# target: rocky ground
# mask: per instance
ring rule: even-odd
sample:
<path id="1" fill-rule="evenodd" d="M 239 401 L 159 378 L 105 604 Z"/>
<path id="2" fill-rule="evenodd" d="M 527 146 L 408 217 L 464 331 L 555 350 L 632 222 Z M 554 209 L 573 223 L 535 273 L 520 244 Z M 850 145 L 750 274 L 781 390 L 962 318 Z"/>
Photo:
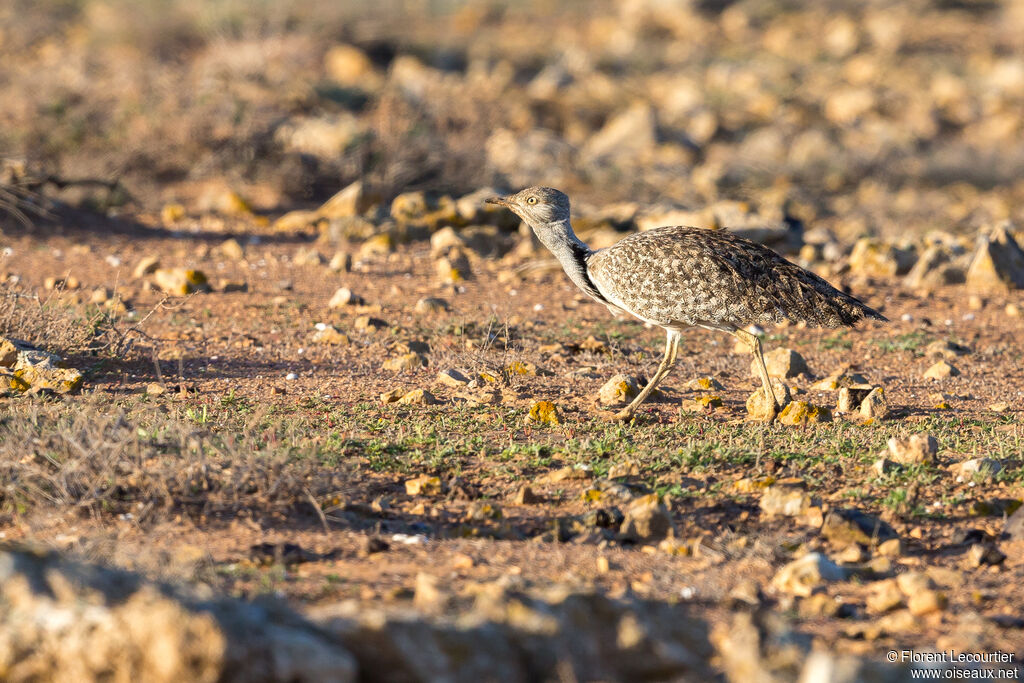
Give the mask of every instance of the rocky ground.
<path id="1" fill-rule="evenodd" d="M 760 3 L 682 5 L 635 1 L 557 6 L 549 16 L 496 3 L 443 6 L 400 26 L 374 13 L 307 5 L 292 15 L 235 15 L 227 2 L 202 15 L 186 2 L 164 16 L 116 3 L 87 2 L 61 13 L 25 12 L 21 30 L 0 33 L 11 101 L 0 142 L 25 158 L 3 162 L 0 324 L 0 533 L 5 540 L 0 669 L 7 680 L 108 678 L 325 680 L 552 679 L 906 680 L 909 662 L 888 652 L 1006 653 L 1013 661 L 959 662 L 955 667 L 1019 673 L 1024 622 L 1016 596 L 1024 571 L 1024 275 L 1021 128 L 1020 4 L 888 3 L 787 11 Z M 629 425 L 604 418 L 635 392 L 659 361 L 664 333 L 612 316 L 580 293 L 512 215 L 482 202 L 488 195 L 541 181 L 572 192 L 576 230 L 595 248 L 665 223 L 731 230 L 771 246 L 881 310 L 890 320 L 849 330 L 758 329 L 788 408 L 773 424 L 763 424 L 749 354 L 728 336 L 697 329 L 686 334 L 675 371 Z M 118 650 L 95 634 L 131 634 L 129 650 Z M 95 83 L 109 83 L 107 101 L 83 96 Z"/>

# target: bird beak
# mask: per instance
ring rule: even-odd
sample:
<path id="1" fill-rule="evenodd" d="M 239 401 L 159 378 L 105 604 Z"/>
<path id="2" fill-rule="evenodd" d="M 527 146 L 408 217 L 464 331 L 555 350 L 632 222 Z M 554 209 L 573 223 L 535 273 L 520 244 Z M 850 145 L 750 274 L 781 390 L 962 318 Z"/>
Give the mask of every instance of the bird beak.
<path id="1" fill-rule="evenodd" d="M 492 197 L 486 199 L 484 203 L 497 205 L 507 207 L 505 208 L 510 208 L 509 203 L 506 198 L 498 197 Z"/>

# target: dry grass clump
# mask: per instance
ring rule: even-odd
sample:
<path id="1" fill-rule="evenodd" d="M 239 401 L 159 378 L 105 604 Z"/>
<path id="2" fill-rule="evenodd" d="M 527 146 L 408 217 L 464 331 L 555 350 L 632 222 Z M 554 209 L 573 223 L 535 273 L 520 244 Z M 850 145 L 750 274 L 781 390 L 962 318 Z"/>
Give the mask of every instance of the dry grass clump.
<path id="1" fill-rule="evenodd" d="M 41 197 L 34 191 L 27 174 L 26 165 L 20 161 L 8 159 L 0 159 L 0 229 L 4 222 L 11 219 L 15 222 L 27 227 L 31 225 L 32 218 L 47 215 L 46 208 Z"/>
<path id="2" fill-rule="evenodd" d="M 0 217 L 9 217 L 24 225 L 30 224 L 30 219 L 25 210 L 26 206 L 24 196 L 18 185 L 0 182 Z"/>
<path id="3" fill-rule="evenodd" d="M 188 410 L 178 418 L 148 411 L 145 417 L 132 415 L 99 399 L 83 399 L 69 411 L 64 403 L 0 403 L 0 510 L 9 515 L 77 509 L 94 514 L 130 514 L 140 523 L 165 521 L 167 513 L 207 515 L 244 509 L 283 512 L 301 508 L 312 514 L 311 503 L 335 494 L 344 489 L 346 469 L 338 466 L 324 467 L 323 454 L 293 423 L 255 413 L 238 428 L 216 433 L 203 427 L 204 413 Z"/>
<path id="4" fill-rule="evenodd" d="M 61 356 L 91 354 L 110 346 L 113 338 L 110 315 L 94 306 L 72 304 L 62 300 L 57 293 L 47 297 L 41 297 L 8 283 L 0 283 L 0 335 L 24 341 Z"/>

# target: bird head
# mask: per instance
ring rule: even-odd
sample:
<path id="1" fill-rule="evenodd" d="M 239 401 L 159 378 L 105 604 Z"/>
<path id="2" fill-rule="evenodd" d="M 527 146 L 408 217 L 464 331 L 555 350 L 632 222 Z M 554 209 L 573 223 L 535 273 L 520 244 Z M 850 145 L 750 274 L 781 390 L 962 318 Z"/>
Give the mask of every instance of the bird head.
<path id="1" fill-rule="evenodd" d="M 495 197 L 487 199 L 487 203 L 503 206 L 511 210 L 529 224 L 536 229 L 546 225 L 570 220 L 570 207 L 569 198 L 559 190 L 547 187 L 529 187 L 517 193 L 503 197 Z"/>

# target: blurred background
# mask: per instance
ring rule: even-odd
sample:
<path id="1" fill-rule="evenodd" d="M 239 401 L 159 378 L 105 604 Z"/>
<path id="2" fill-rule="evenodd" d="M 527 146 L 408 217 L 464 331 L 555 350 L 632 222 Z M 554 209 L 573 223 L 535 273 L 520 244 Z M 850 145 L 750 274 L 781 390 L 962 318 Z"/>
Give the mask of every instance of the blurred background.
<path id="1" fill-rule="evenodd" d="M 1 0 L 0 16 L 0 184 L 9 199 L 24 187 L 95 211 L 145 213 L 177 201 L 190 212 L 223 209 L 225 190 L 266 214 L 317 205 L 357 179 L 385 202 L 404 191 L 423 190 L 459 196 L 487 186 L 510 190 L 533 183 L 559 186 L 587 206 L 610 207 L 632 202 L 696 208 L 728 199 L 777 208 L 843 235 L 905 235 L 937 229 L 966 233 L 999 219 L 1024 218 L 1024 0 L 934 0 L 800 3 L 783 0 L 536 0 L 519 2 L 434 0 L 255 2 L 238 0 Z"/>

